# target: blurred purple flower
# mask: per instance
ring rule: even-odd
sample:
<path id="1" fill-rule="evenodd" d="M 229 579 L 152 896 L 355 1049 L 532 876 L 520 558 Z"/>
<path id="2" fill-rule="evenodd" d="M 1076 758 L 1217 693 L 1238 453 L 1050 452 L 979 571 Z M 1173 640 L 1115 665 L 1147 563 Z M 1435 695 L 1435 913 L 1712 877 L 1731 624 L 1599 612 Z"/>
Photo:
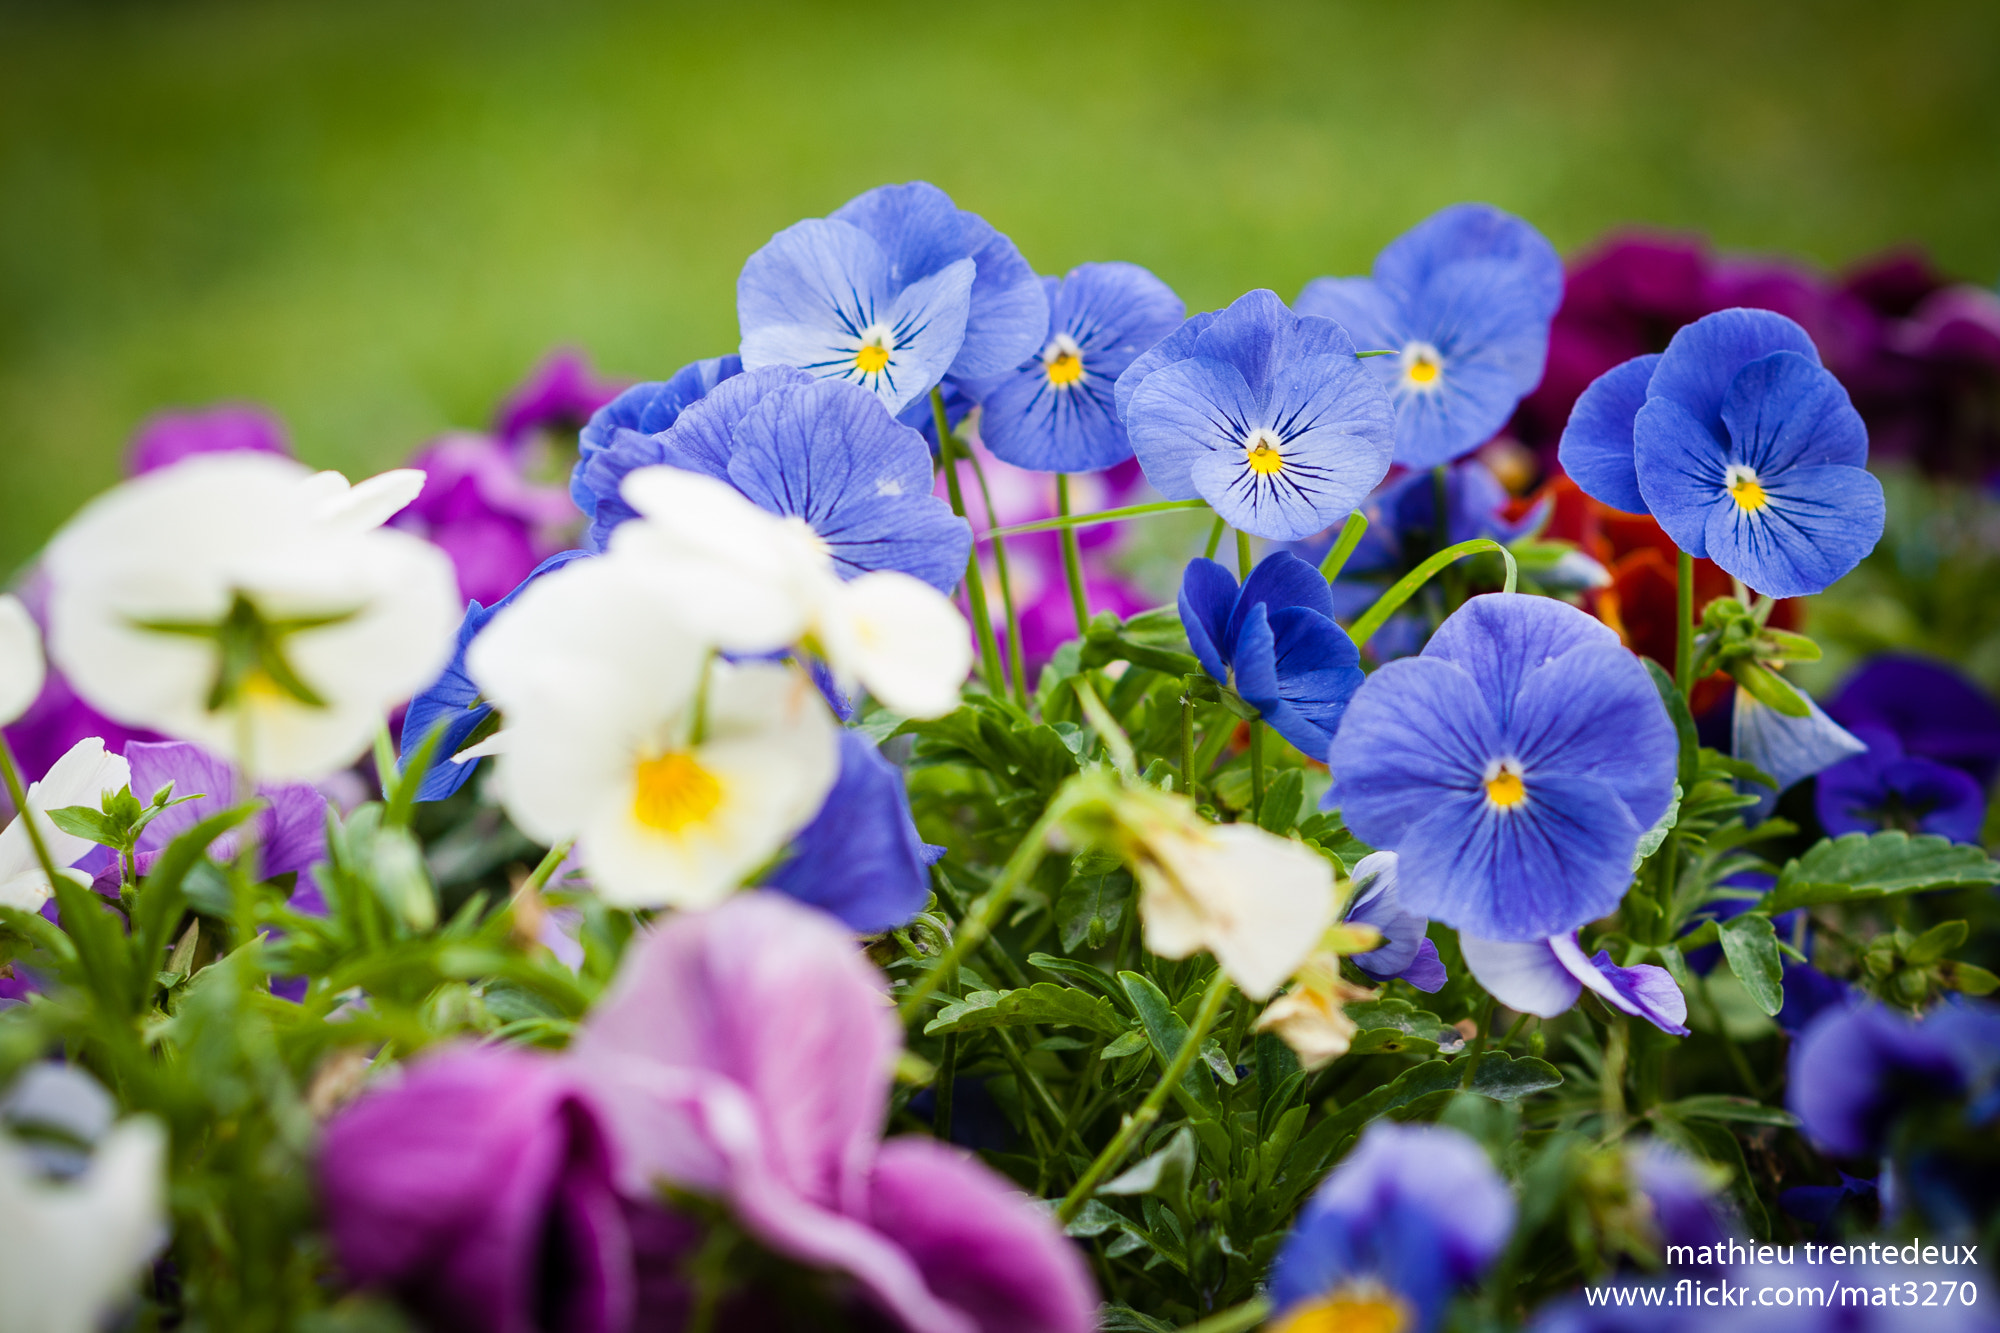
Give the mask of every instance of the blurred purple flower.
<path id="1" fill-rule="evenodd" d="M 1825 1152 L 1850 1157 L 1874 1157 L 1889 1148 L 1899 1118 L 1924 1105 L 1966 1101 L 1965 1119 L 1971 1124 L 1983 1124 L 2000 1114 L 2000 1008 L 1968 1002 L 1948 1002 L 1915 1021 L 1879 1005 L 1864 1002 L 1822 1015 L 1806 1030 L 1791 1051 L 1788 1108 L 1799 1117 L 1805 1134 Z"/>
<path id="2" fill-rule="evenodd" d="M 171 782 L 176 798 L 198 797 L 172 806 L 146 826 L 135 849 L 136 868 L 143 877 L 174 838 L 240 801 L 239 778 L 230 763 L 192 744 L 171 741 L 157 743 L 131 742 L 122 751 L 131 768 L 131 790 L 142 803 Z M 209 854 L 220 861 L 234 857 L 242 842 L 241 827 L 250 829 L 258 857 L 258 877 L 266 879 L 293 873 L 301 876 L 291 902 L 294 909 L 320 915 L 325 909 L 318 887 L 304 872 L 325 859 L 327 799 L 315 786 L 297 783 L 259 784 L 256 794 L 269 804 L 244 825 L 212 842 Z"/>
<path id="3" fill-rule="evenodd" d="M 1825 708 L 1829 715 L 1849 729 L 1875 728 L 1891 732 L 1903 753 L 1959 768 L 1983 788 L 1991 783 L 2000 765 L 2000 707 L 1978 686 L 1949 664 L 1893 654 L 1876 657 L 1851 676 Z"/>
<path id="4" fill-rule="evenodd" d="M 452 557 L 463 598 L 488 604 L 498 601 L 525 579 L 541 560 L 561 548 L 564 526 L 574 526 L 578 514 L 564 489 L 530 483 L 508 449 L 492 437 L 467 433 L 448 434 L 421 449 L 408 463 L 427 475 L 419 497 L 390 521 L 391 525 L 427 538 Z"/>
<path id="5" fill-rule="evenodd" d="M 872 1305 L 915 1333 L 1084 1333 L 1094 1326 L 1095 1297 L 1082 1259 L 1047 1215 L 991 1171 L 930 1138 L 879 1141 L 901 1031 L 881 976 L 837 922 L 776 893 L 738 894 L 711 912 L 676 914 L 630 946 L 619 977 L 577 1036 L 570 1055 L 601 1102 L 625 1155 L 620 1175 L 626 1192 L 643 1197 L 662 1181 L 727 1202 L 739 1223 L 766 1247 L 809 1266 L 848 1272 Z"/>
<path id="6" fill-rule="evenodd" d="M 1861 726 L 1853 733 L 1869 745 L 1868 751 L 1826 769 L 1819 775 L 1815 793 L 1815 809 L 1822 827 L 1831 836 L 1899 828 L 1912 833 L 1936 834 L 1961 843 L 1978 843 L 1985 816 L 1986 799 L 1979 785 L 1963 771 L 1928 759 L 1905 755 L 1897 736 L 1884 728 Z"/>
<path id="7" fill-rule="evenodd" d="M 580 430 L 595 411 L 619 395 L 626 382 L 596 375 L 582 351 L 564 347 L 548 354 L 523 383 L 510 393 L 496 412 L 494 432 L 502 445 L 517 457 L 533 432 L 544 431 L 572 434 Z"/>
<path id="8" fill-rule="evenodd" d="M 1658 1241 L 1663 1246 L 1710 1246 L 1742 1232 L 1718 1192 L 1717 1184 L 1710 1171 L 1678 1149 L 1658 1138 L 1647 1138 L 1627 1147 L 1627 1160 L 1633 1184 L 1645 1196 L 1651 1208 Z"/>
<path id="9" fill-rule="evenodd" d="M 282 422 L 262 408 L 245 404 L 222 404 L 203 409 L 156 414 L 143 423 L 134 437 L 127 454 L 126 475 L 135 476 L 170 465 L 195 454 L 240 451 L 264 452 L 289 457 L 292 453 Z"/>

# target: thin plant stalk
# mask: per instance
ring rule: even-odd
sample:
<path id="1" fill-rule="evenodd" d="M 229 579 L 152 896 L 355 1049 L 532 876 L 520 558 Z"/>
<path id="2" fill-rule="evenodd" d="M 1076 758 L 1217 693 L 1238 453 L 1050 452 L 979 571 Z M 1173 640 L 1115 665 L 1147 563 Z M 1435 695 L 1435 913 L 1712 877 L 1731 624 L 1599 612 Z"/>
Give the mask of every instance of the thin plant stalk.
<path id="1" fill-rule="evenodd" d="M 1249 724 L 1249 761 L 1251 773 L 1252 802 L 1251 813 L 1253 823 L 1260 823 L 1264 793 L 1263 752 L 1263 725 L 1260 719 L 1250 719 Z"/>
<path id="2" fill-rule="evenodd" d="M 985 593 L 982 568 L 976 542 L 969 554 L 965 583 L 983 673 L 989 692 L 997 696 L 1005 696 L 1006 686 Z M 933 391 L 932 405 L 939 436 L 940 460 L 946 481 L 949 499 L 954 513 L 962 518 L 967 514 L 954 459 L 953 438 L 949 432 L 941 394 Z"/>
<path id="3" fill-rule="evenodd" d="M 1693 557 L 1685 551 L 1679 551 L 1677 566 L 1677 636 L 1675 654 L 1675 683 L 1684 698 L 1690 698 L 1693 690 L 1694 638 L 1694 578 Z"/>
<path id="4" fill-rule="evenodd" d="M 1252 567 L 1252 556 L 1250 538 L 1246 532 L 1238 530 L 1236 536 L 1238 575 L 1239 582 L 1247 580 Z"/>
<path id="5" fill-rule="evenodd" d="M 1357 646 L 1364 646 L 1389 618 L 1420 588 L 1433 576 L 1456 560 L 1465 556 L 1490 551 L 1500 553 L 1507 569 L 1503 589 L 1510 593 L 1516 590 L 1518 573 L 1514 554 L 1501 544 L 1486 538 L 1475 538 L 1448 547 L 1428 558 L 1393 586 L 1350 627 L 1350 636 Z"/>
<path id="6" fill-rule="evenodd" d="M 1211 528 L 1204 550 L 1204 558 L 1214 560 L 1226 528 L 1225 521 L 1218 515 Z"/>
<path id="7" fill-rule="evenodd" d="M 1009 565 L 1004 541 L 996 536 L 992 544 L 997 578 L 1000 586 L 1003 613 L 1007 624 L 1007 666 L 1017 704 L 1025 711 L 1028 706 L 1026 672 L 1019 619 L 1012 594 Z M 997 513 L 982 465 L 976 453 L 963 445 L 963 441 L 954 441 L 955 449 L 963 448 L 963 457 L 971 464 L 987 515 L 989 527 L 997 523 Z"/>
<path id="8" fill-rule="evenodd" d="M 1324 579 L 1330 584 L 1336 580 L 1367 530 L 1368 521 L 1363 511 L 1355 510 L 1346 520 L 1336 540 L 1321 563 L 1320 571 Z"/>
<path id="9" fill-rule="evenodd" d="M 1078 636 L 1084 635 L 1090 617 L 1086 589 L 1080 565 L 1080 550 L 1076 530 L 1073 526 L 1061 529 L 1061 545 L 1064 568 L 1073 606 Z M 1070 517 L 1069 480 L 1067 474 L 1057 473 L 1054 478 L 1058 516 Z M 997 537 L 994 545 L 999 548 Z"/>
<path id="10" fill-rule="evenodd" d="M 1197 499 L 1185 501 L 1161 501 L 1083 514 L 1058 517 L 1018 524 L 980 534 L 980 539 L 1021 535 L 1046 531 L 1084 528 L 1104 523 L 1168 513 L 1208 509 L 1207 501 Z"/>

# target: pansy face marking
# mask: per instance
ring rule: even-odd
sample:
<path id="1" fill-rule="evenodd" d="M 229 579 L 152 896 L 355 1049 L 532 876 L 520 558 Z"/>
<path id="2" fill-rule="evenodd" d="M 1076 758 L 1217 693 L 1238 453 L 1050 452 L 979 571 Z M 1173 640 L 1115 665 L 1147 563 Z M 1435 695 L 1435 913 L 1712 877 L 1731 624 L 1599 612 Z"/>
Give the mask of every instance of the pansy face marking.
<path id="1" fill-rule="evenodd" d="M 1376 1280 L 1362 1280 L 1342 1285 L 1327 1297 L 1301 1306 L 1278 1326 L 1279 1333 L 1406 1333 L 1412 1326 L 1410 1306 Z"/>
<path id="2" fill-rule="evenodd" d="M 1276 432 L 1268 428 L 1259 428 L 1251 432 L 1244 445 L 1246 462 L 1251 472 L 1260 477 L 1267 477 L 1280 473 L 1284 466 L 1282 447 L 1283 442 Z"/>
<path id="3" fill-rule="evenodd" d="M 1505 758 L 1491 761 L 1483 780 L 1483 786 L 1489 803 L 1498 810 L 1507 811 L 1519 806 L 1528 799 L 1522 768 L 1518 760 Z"/>
<path id="4" fill-rule="evenodd" d="M 1765 490 L 1759 482 L 1755 470 L 1744 464 L 1731 464 L 1725 472 L 1725 487 L 1741 511 L 1747 514 L 1753 514 L 1764 509 L 1768 502 Z"/>
<path id="5" fill-rule="evenodd" d="M 634 769 L 634 818 L 644 826 L 672 836 L 710 818 L 723 801 L 723 784 L 688 751 L 672 751 L 639 760 Z"/>
<path id="6" fill-rule="evenodd" d="M 1058 333 L 1042 352 L 1044 371 L 1049 384 L 1058 390 L 1065 389 L 1079 382 L 1084 376 L 1085 368 L 1079 343 L 1067 333 Z"/>
<path id="7" fill-rule="evenodd" d="M 1400 355 L 1402 378 L 1401 389 L 1432 394 L 1442 389 L 1444 358 L 1433 344 L 1421 340 L 1413 340 L 1405 345 Z"/>

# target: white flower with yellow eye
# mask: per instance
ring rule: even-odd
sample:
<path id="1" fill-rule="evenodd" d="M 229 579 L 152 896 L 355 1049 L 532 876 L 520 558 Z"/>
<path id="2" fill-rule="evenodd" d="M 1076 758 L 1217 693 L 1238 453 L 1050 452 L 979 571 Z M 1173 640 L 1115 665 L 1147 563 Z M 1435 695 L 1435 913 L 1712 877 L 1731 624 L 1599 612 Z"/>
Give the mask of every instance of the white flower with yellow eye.
<path id="1" fill-rule="evenodd" d="M 107 753 L 102 739 L 92 737 L 79 741 L 52 766 L 46 775 L 26 788 L 27 807 L 48 853 L 59 870 L 72 866 L 96 846 L 89 839 L 59 830 L 45 812 L 80 805 L 97 810 L 105 793 L 116 793 L 130 784 L 130 770 L 124 757 Z M 0 904 L 26 911 L 38 911 L 54 892 L 21 815 L 17 815 L 0 833 Z"/>
<path id="2" fill-rule="evenodd" d="M 468 655 L 468 673 L 506 718 L 497 779 L 503 803 L 521 829 L 549 843 L 576 838 L 594 883 L 606 900 L 625 906 L 712 906 L 785 845 L 817 812 L 837 773 L 837 726 L 811 680 L 796 665 L 714 661 L 707 637 L 689 625 L 680 589 L 646 562 L 618 555 L 577 562 L 539 580 L 476 639 Z"/>
<path id="3" fill-rule="evenodd" d="M 397 470 L 351 487 L 338 473 L 314 473 L 291 460 L 255 453 L 201 455 L 130 481 L 92 502 L 58 534 L 48 551 L 50 653 L 82 697 L 105 715 L 227 753 L 261 778 L 314 779 L 341 768 L 365 750 L 388 710 L 433 679 L 449 659 L 462 608 L 450 559 L 424 540 L 380 525 L 418 495 L 424 474 Z"/>
<path id="4" fill-rule="evenodd" d="M 40 694 L 45 678 L 45 666 L 39 630 L 30 614 L 18 598 L 10 594 L 0 594 L 0 725 L 9 724 L 21 716 Z"/>

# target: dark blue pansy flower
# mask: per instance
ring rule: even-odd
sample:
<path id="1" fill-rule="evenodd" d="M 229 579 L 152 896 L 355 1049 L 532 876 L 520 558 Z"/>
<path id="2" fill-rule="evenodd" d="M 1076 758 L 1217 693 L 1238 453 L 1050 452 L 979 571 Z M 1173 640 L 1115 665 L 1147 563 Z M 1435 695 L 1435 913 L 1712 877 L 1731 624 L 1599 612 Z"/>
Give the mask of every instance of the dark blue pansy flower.
<path id="1" fill-rule="evenodd" d="M 982 407 L 981 438 L 994 455 L 1016 466 L 1038 471 L 1081 472 L 1110 468 L 1132 456 L 1132 449 L 1115 407 L 1114 386 L 1133 360 L 1183 324 L 1185 306 L 1168 286 L 1143 267 L 1127 263 L 1091 263 L 1074 268 L 1064 279 L 1043 278 L 1051 316 L 1041 350 L 1004 375 L 974 386 Z"/>
<path id="2" fill-rule="evenodd" d="M 1871 833 L 1893 828 L 1942 836 L 1955 842 L 1979 843 L 1987 805 L 1981 786 L 1961 770 L 1922 757 L 1906 755 L 1893 731 L 1863 726 L 1858 737 L 1868 745 L 1867 752 L 1836 763 L 1819 774 L 1815 795 L 1815 811 L 1824 830 L 1833 837 L 1855 832 Z"/>
<path id="3" fill-rule="evenodd" d="M 591 551 L 602 551 L 611 529 L 635 515 L 618 490 L 624 476 L 636 468 L 662 462 L 657 437 L 673 425 L 687 407 L 742 370 L 739 358 L 733 355 L 690 363 L 666 381 L 636 384 L 596 411 L 579 433 L 579 459 L 572 472 L 571 497 L 590 522 L 584 543 Z"/>
<path id="4" fill-rule="evenodd" d="M 1266 556 L 1239 589 L 1235 578 L 1218 562 L 1198 558 L 1188 564 L 1178 599 L 1180 615 L 1194 653 L 1212 678 L 1237 690 L 1278 733 L 1313 759 L 1323 758 L 1351 697 L 1362 682 L 1358 651 L 1348 635 L 1334 622 L 1327 583 L 1312 566 L 1283 551 Z"/>
<path id="5" fill-rule="evenodd" d="M 1550 243 L 1528 223 L 1489 205 L 1463 204 L 1443 209 L 1391 243 L 1376 259 L 1371 278 L 1316 278 L 1300 293 L 1297 310 L 1337 320 L 1364 349 L 1394 352 L 1369 363 L 1393 397 L 1396 410 L 1395 462 L 1426 469 L 1462 455 L 1493 437 L 1542 378 L 1551 324 L 1564 292 L 1562 263 Z"/>
<path id="6" fill-rule="evenodd" d="M 1495 999 L 1519 1012 L 1550 1018 L 1569 1010 L 1587 988 L 1613 1009 L 1643 1019 L 1671 1035 L 1688 1036 L 1686 998 L 1665 968 L 1649 964 L 1617 967 L 1605 949 L 1586 957 L 1572 931 L 1541 940 L 1518 942 L 1491 940 L 1461 932 L 1459 942 L 1468 970 Z"/>
<path id="7" fill-rule="evenodd" d="M 1339 522 L 1359 504 L 1387 472 L 1394 435 L 1394 416 L 1386 392 L 1358 358 L 1347 334 L 1331 320 L 1296 315 L 1267 289 L 1250 292 L 1221 312 L 1196 316 L 1129 366 L 1114 393 L 1128 436 L 1149 480 L 1168 500 L 1204 499 L 1234 528 L 1285 542 L 1306 537 Z"/>
<path id="8" fill-rule="evenodd" d="M 1742 779 L 1737 783 L 1740 792 L 1757 797 L 1759 803 L 1744 810 L 1744 818 L 1752 823 L 1769 814 L 1779 794 L 1807 778 L 1866 750 L 1868 746 L 1829 717 L 1807 693 L 1797 692 L 1809 709 L 1805 717 L 1788 716 L 1754 698 L 1746 689 L 1735 689 L 1731 715 L 1731 751 L 1734 757 L 1750 763 L 1777 781 L 1775 789 Z"/>
<path id="9" fill-rule="evenodd" d="M 1639 836 L 1664 814 L 1672 798 L 1678 754 L 1673 729 L 1649 675 L 1609 628 L 1577 609 L 1549 598 L 1499 592 L 1473 598 L 1445 621 L 1420 655 L 1387 664 L 1365 682 L 1351 701 L 1328 757 L 1336 781 L 1326 797 L 1363 841 L 1399 853 L 1400 893 L 1408 908 L 1483 938 L 1524 943 L 1563 934 L 1614 909 L 1627 889 Z"/>
<path id="10" fill-rule="evenodd" d="M 935 412 L 930 398 L 926 396 L 908 404 L 896 417 L 899 422 L 916 430 L 922 435 L 935 456 L 939 451 Z M 977 404 L 964 386 L 958 381 L 949 378 L 940 386 L 946 409 L 947 427 L 954 431 Z"/>
<path id="11" fill-rule="evenodd" d="M 522 583 L 489 608 L 471 601 L 459 630 L 453 657 L 441 677 L 413 699 L 406 711 L 399 741 L 400 754 L 411 757 L 436 727 L 444 728 L 416 797 L 420 801 L 442 800 L 461 788 L 480 764 L 477 758 L 458 761 L 453 758 L 494 715 L 494 709 L 465 670 L 467 648 L 486 625 L 538 578 L 590 553 L 579 549 L 557 553 L 538 565 Z"/>
<path id="12" fill-rule="evenodd" d="M 1921 757 L 1958 768 L 1984 788 L 2000 769 L 2000 710 L 1979 686 L 1945 663 L 1892 654 L 1874 658 L 1854 674 L 1828 704 L 1828 712 L 1849 729 L 1878 728 L 1892 732 L 1906 755 Z"/>
<path id="13" fill-rule="evenodd" d="M 1372 925 L 1382 934 L 1384 943 L 1374 950 L 1350 956 L 1349 960 L 1376 981 L 1400 978 L 1423 992 L 1436 992 L 1449 979 L 1435 946 L 1427 936 L 1428 919 L 1402 906 L 1397 884 L 1397 858 L 1394 852 L 1374 852 L 1361 859 L 1353 871 L 1354 894 L 1344 918 L 1345 922 Z"/>
<path id="14" fill-rule="evenodd" d="M 1001 374 L 1035 352 L 1047 326 L 1047 303 L 1039 281 L 1010 240 L 930 184 L 915 182 L 875 189 L 849 202 L 827 218 L 802 221 L 780 232 L 749 258 L 737 282 L 744 366 L 784 365 L 860 385 L 897 413 L 946 378 L 975 379 Z"/>
<path id="15" fill-rule="evenodd" d="M 1504 1247 L 1514 1227 L 1516 1205 L 1512 1194 L 1479 1145 L 1460 1131 L 1441 1126 L 1377 1121 L 1312 1195 L 1280 1250 L 1270 1275 L 1274 1333 L 1300 1333 L 1347 1328 L 1392 1329 L 1400 1333 L 1427 1333 L 1437 1327 L 1455 1291 L 1481 1277 Z"/>
<path id="16" fill-rule="evenodd" d="M 1848 1157 L 1876 1157 L 1889 1149 L 1897 1121 L 1907 1114 L 1927 1107 L 1962 1105 L 1966 1124 L 1988 1124 L 2000 1110 L 2000 1009 L 1973 1002 L 1947 1002 L 1916 1021 L 1869 1001 L 1824 1014 L 1809 1026 L 1792 1049 L 1787 1100 L 1807 1136 L 1825 1152 Z"/>
<path id="17" fill-rule="evenodd" d="M 1579 399 L 1559 447 L 1562 464 L 1589 494 L 1617 508 L 1651 513 L 1683 551 L 1712 561 L 1759 592 L 1779 598 L 1817 593 L 1855 567 L 1882 536 L 1886 510 L 1880 486 L 1866 471 L 1867 430 L 1838 380 L 1821 366 L 1816 347 L 1800 325 L 1769 310 L 1731 309 L 1710 314 L 1676 332 L 1664 355 L 1621 364 L 1592 384 Z"/>
<path id="18" fill-rule="evenodd" d="M 680 416 L 671 429 L 654 438 L 654 461 L 724 480 L 766 511 L 799 518 L 817 535 L 843 578 L 879 569 L 899 569 L 948 592 L 964 574 L 972 540 L 969 526 L 932 492 L 932 459 L 921 435 L 891 418 L 874 395 L 854 385 L 818 379 L 793 367 L 769 367 L 730 378 Z"/>
<path id="19" fill-rule="evenodd" d="M 903 926 L 922 910 L 930 894 L 928 868 L 945 850 L 923 843 L 915 828 L 902 775 L 867 737 L 851 730 L 840 735 L 840 766 L 837 778 L 818 814 L 795 839 L 783 863 L 767 877 L 767 886 L 833 914 L 857 933 L 872 934 Z"/>

